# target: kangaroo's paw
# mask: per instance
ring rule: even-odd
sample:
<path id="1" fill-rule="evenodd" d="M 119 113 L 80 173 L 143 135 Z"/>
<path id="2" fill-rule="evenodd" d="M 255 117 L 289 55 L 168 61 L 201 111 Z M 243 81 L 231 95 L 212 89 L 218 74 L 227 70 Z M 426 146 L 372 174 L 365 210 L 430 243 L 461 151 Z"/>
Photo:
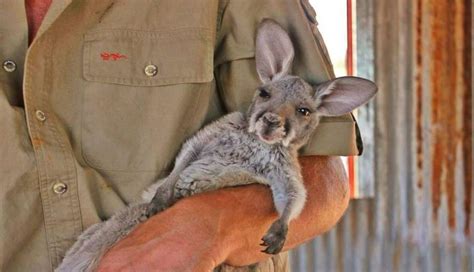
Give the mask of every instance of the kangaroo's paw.
<path id="1" fill-rule="evenodd" d="M 266 249 L 262 251 L 268 254 L 275 254 L 279 253 L 282 249 L 285 242 L 288 229 L 288 225 L 280 220 L 276 220 L 272 225 L 265 235 L 262 239 L 262 246 L 266 246 Z"/>

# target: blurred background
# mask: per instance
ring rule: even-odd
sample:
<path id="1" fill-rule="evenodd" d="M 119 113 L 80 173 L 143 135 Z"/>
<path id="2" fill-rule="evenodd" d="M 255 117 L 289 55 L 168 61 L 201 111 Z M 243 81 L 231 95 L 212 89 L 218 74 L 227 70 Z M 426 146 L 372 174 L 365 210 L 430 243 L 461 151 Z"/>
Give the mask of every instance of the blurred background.
<path id="1" fill-rule="evenodd" d="M 345 159 L 350 181 L 352 199 L 348 210 L 337 226 L 328 233 L 298 248 L 291 253 L 292 271 L 473 271 L 474 249 L 473 230 L 472 142 L 472 0 L 393 0 L 389 1 L 365 0 L 309 0 L 317 14 L 318 29 L 324 39 L 337 76 L 351 74 L 375 80 L 380 90 L 375 99 L 356 113 L 364 142 L 364 153 L 361 157 Z"/>

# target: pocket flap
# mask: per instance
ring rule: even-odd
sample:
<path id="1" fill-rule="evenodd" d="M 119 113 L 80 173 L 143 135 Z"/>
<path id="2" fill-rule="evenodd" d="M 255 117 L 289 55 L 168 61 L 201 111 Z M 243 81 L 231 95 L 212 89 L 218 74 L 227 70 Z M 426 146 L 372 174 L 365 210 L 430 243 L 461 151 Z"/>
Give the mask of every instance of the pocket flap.
<path id="1" fill-rule="evenodd" d="M 198 28 L 167 31 L 106 30 L 85 34 L 83 62 L 83 75 L 86 80 L 93 81 L 126 85 L 143 86 L 155 86 L 185 83 L 200 83 L 212 81 L 213 75 L 213 42 L 211 30 Z"/>

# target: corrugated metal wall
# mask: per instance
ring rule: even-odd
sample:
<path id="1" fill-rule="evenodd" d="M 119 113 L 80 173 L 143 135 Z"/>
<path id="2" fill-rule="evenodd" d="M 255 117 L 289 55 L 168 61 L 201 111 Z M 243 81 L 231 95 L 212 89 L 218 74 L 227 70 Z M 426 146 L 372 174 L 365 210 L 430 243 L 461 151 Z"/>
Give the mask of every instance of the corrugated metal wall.
<path id="1" fill-rule="evenodd" d="M 365 162 L 360 170 L 373 175 L 376 185 L 374 198 L 352 201 L 346 214 L 337 227 L 325 235 L 293 251 L 291 261 L 293 271 L 473 271 L 474 247 L 473 237 L 472 134 L 472 27 L 471 23 L 472 0 L 357 0 L 360 24 L 358 35 L 373 40 L 373 75 L 380 89 L 373 106 L 373 168 Z M 358 47 L 362 76 L 372 56 L 367 56 L 363 48 Z"/>

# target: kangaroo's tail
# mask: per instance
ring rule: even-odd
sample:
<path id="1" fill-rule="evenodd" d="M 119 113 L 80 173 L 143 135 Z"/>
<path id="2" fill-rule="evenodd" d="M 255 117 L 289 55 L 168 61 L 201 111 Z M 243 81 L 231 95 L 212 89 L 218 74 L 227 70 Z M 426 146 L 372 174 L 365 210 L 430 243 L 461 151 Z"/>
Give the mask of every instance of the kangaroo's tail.
<path id="1" fill-rule="evenodd" d="M 132 205 L 116 214 L 106 221 L 92 226 L 79 236 L 75 244 L 68 251 L 60 266 L 54 271 L 59 272 L 67 272 L 94 271 L 98 265 L 101 258 L 106 252 L 112 246 L 132 231 L 140 222 L 144 221 L 147 210 L 148 203 Z"/>

